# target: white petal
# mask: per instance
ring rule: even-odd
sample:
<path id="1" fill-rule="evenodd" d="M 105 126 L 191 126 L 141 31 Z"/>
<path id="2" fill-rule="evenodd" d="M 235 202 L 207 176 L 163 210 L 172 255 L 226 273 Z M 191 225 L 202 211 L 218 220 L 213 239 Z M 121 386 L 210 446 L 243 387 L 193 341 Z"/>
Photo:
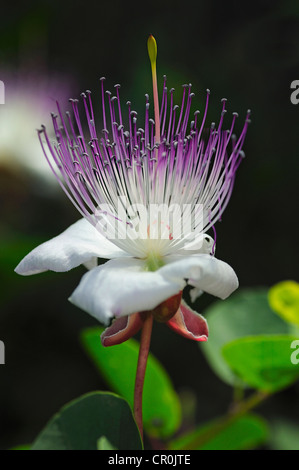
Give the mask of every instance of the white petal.
<path id="1" fill-rule="evenodd" d="M 83 263 L 83 264 L 86 268 L 86 269 L 90 270 L 96 267 L 97 265 L 98 267 L 98 257 L 92 257 L 91 259 Z"/>
<path id="2" fill-rule="evenodd" d="M 160 270 L 154 272 L 144 271 L 145 266 L 144 261 L 131 258 L 125 259 L 112 260 L 86 273 L 81 280 L 80 284 L 73 293 L 69 300 L 78 307 L 86 311 L 104 324 L 109 324 L 109 320 L 114 317 L 118 317 L 152 309 L 168 298 L 176 294 L 182 290 L 186 284 L 185 280 L 181 277 L 174 279 L 169 279 L 163 276 Z"/>
<path id="3" fill-rule="evenodd" d="M 26 256 L 19 264 L 15 270 L 18 274 L 25 275 L 35 274 L 49 270 L 60 272 L 67 271 L 84 263 L 89 263 L 91 259 L 95 257 L 108 258 L 114 258 L 128 256 L 128 254 L 116 246 L 110 241 L 105 238 L 85 219 L 80 219 L 61 234 L 37 247 Z"/>
<path id="4" fill-rule="evenodd" d="M 165 277 L 176 280 L 176 279 L 183 278 L 188 279 L 188 284 L 201 290 L 208 293 L 224 299 L 230 295 L 238 286 L 238 279 L 233 269 L 226 263 L 207 254 L 201 254 L 197 255 L 192 255 L 188 257 L 172 256 L 165 257 L 164 261 L 168 264 L 160 269 L 160 273 Z"/>
<path id="5" fill-rule="evenodd" d="M 186 286 L 186 278 L 190 284 L 216 296 L 223 298 L 227 297 L 238 285 L 238 280 L 232 268 L 227 264 L 208 255 L 196 255 L 185 258 L 177 256 L 164 258 L 169 263 L 155 272 L 144 271 L 145 265 L 144 261 L 132 258 L 112 260 L 90 271 L 84 275 L 79 285 L 75 290 L 69 300 L 77 306 L 107 325 L 111 318 L 123 316 L 152 309 L 165 300 L 181 291 Z"/>

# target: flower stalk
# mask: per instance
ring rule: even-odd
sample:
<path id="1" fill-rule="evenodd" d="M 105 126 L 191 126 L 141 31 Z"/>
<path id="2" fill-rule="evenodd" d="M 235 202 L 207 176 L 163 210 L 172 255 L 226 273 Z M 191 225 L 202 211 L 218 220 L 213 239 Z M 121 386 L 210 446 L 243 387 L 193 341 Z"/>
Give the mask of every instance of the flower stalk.
<path id="1" fill-rule="evenodd" d="M 142 327 L 140 345 L 139 353 L 136 376 L 135 384 L 134 397 L 134 412 L 135 420 L 139 430 L 142 439 L 143 441 L 143 428 L 142 405 L 142 400 L 144 381 L 149 351 L 150 345 L 153 322 L 153 315 L 149 311 Z"/>

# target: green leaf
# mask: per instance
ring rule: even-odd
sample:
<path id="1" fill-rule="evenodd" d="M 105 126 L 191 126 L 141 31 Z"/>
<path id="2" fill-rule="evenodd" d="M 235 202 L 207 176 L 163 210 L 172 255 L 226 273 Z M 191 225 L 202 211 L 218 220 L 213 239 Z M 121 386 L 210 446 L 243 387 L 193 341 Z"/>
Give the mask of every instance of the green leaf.
<path id="1" fill-rule="evenodd" d="M 292 281 L 284 281 L 277 284 L 270 289 L 268 295 L 270 307 L 282 318 L 287 322 L 294 324 L 299 326 L 299 283 Z"/>
<path id="2" fill-rule="evenodd" d="M 97 449 L 100 450 L 117 450 L 107 439 L 105 436 L 102 436 L 97 442 Z"/>
<path id="3" fill-rule="evenodd" d="M 231 422 L 230 417 L 225 417 L 218 419 L 206 424 L 198 429 L 179 438 L 171 442 L 170 449 L 201 450 L 234 450 L 253 449 L 267 440 L 269 432 L 267 424 L 265 420 L 254 414 L 247 414 Z"/>
<path id="4" fill-rule="evenodd" d="M 98 441 L 101 436 L 105 436 L 107 441 L 114 447 L 121 450 L 140 450 L 142 447 L 140 436 L 129 406 L 125 400 L 111 393 L 94 392 L 85 395 L 71 402 L 63 407 L 49 422 L 44 429 L 39 435 L 31 447 L 32 450 L 97 450 Z"/>
<path id="5" fill-rule="evenodd" d="M 229 365 L 242 380 L 252 387 L 258 389 L 269 392 L 275 392 L 291 384 L 299 378 L 299 368 L 297 364 L 292 363 L 291 357 L 292 351 L 291 346 L 296 337 L 289 335 L 274 335 L 272 336 L 259 336 L 247 337 L 239 339 L 227 344 L 223 348 L 223 356 Z"/>
<path id="6" fill-rule="evenodd" d="M 147 433 L 154 437 L 160 437 L 164 438 L 173 434 L 179 427 L 181 420 L 181 410 L 178 397 L 165 370 L 153 355 L 149 354 L 146 372 L 143 395 L 143 423 Z M 106 348 L 102 346 L 100 339 L 100 334 L 102 330 L 98 328 L 93 328 L 82 331 L 82 339 L 83 345 L 91 358 L 111 388 L 126 399 L 133 409 L 134 390 L 137 362 L 139 350 L 139 344 L 136 340 L 131 339 L 119 345 Z"/>
<path id="7" fill-rule="evenodd" d="M 241 290 L 224 301 L 218 301 L 214 303 L 204 312 L 209 325 L 209 337 L 208 341 L 200 346 L 214 372 L 224 381 L 233 386 L 237 385 L 241 386 L 245 386 L 232 371 L 224 359 L 221 350 L 224 345 L 238 338 L 253 335 L 276 334 L 292 334 L 291 327 L 287 324 L 279 317 L 273 313 L 268 303 L 268 293 L 267 289 L 261 288 L 256 289 L 247 289 Z"/>

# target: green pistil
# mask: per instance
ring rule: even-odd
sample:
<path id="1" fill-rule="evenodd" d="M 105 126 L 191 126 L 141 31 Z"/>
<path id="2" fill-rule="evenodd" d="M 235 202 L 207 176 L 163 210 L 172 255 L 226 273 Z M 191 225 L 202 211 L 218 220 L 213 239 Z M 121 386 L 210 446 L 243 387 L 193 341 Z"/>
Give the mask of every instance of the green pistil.
<path id="1" fill-rule="evenodd" d="M 147 42 L 149 58 L 150 58 L 152 75 L 153 89 L 154 104 L 155 126 L 155 143 L 160 143 L 161 138 L 160 135 L 160 119 L 158 94 L 157 79 L 156 65 L 157 55 L 157 46 L 155 38 L 151 35 L 150 35 Z"/>
<path id="2" fill-rule="evenodd" d="M 155 271 L 162 267 L 164 264 L 164 263 L 161 256 L 160 256 L 155 253 L 150 253 L 146 259 L 146 267 L 148 271 Z"/>

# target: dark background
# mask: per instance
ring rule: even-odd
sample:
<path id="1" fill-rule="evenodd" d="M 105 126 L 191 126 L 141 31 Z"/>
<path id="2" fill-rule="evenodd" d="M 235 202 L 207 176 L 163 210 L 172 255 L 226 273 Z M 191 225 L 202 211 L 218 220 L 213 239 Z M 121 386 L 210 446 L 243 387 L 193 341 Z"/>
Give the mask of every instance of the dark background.
<path id="1" fill-rule="evenodd" d="M 290 83 L 299 77 L 299 4 L 295 1 L 264 1 L 258 2 L 222 1 L 107 2 L 87 0 L 83 2 L 75 1 L 25 2 L 18 5 L 1 7 L 0 52 L 1 67 L 16 70 L 34 70 L 50 76 L 59 72 L 75 79 L 77 94 L 88 88 L 99 98 L 99 78 L 105 74 L 109 88 L 115 83 L 122 83 L 121 94 L 123 104 L 129 99 L 142 117 L 144 106 L 144 93 L 151 93 L 150 68 L 145 41 L 150 33 L 156 37 L 158 44 L 158 79 L 161 88 L 163 74 L 167 74 L 169 88 L 175 87 L 180 97 L 180 84 L 192 82 L 197 106 L 203 109 L 206 87 L 212 91 L 208 123 L 220 117 L 220 98 L 228 97 L 228 111 L 239 111 L 239 132 L 248 108 L 252 109 L 252 121 L 244 147 L 246 158 L 239 169 L 232 198 L 221 223 L 217 224 L 217 257 L 231 264 L 237 272 L 241 286 L 269 286 L 284 279 L 296 279 L 298 258 L 298 216 L 296 203 L 298 198 L 299 120 L 299 107 L 290 103 Z M 41 275 L 36 277 L 20 278 L 12 270 L 26 252 L 23 245 L 35 246 L 34 240 L 43 241 L 58 234 L 79 217 L 76 211 L 63 195 L 53 198 L 36 187 L 35 182 L 2 167 L 0 180 L 1 216 L 0 226 L 2 239 L 15 243 L 14 257 L 8 257 L 2 244 L 0 335 L 6 346 L 6 364 L 0 368 L 0 448 L 5 448 L 32 440 L 54 412 L 67 402 L 85 392 L 106 387 L 79 346 L 78 335 L 81 328 L 96 324 L 95 320 L 68 303 L 67 298 L 78 283 L 84 271 L 81 267 L 70 273 Z M 177 336 L 162 325 L 156 325 L 153 336 L 152 350 L 166 367 L 179 393 L 187 391 L 197 396 L 196 419 L 199 423 L 225 412 L 231 397 L 231 390 L 213 375 L 195 344 Z M 295 386 L 271 399 L 260 411 L 269 417 L 275 413 L 291 417 L 298 402 L 298 390 Z M 214 299 L 205 297 L 197 304 L 200 311 Z"/>

